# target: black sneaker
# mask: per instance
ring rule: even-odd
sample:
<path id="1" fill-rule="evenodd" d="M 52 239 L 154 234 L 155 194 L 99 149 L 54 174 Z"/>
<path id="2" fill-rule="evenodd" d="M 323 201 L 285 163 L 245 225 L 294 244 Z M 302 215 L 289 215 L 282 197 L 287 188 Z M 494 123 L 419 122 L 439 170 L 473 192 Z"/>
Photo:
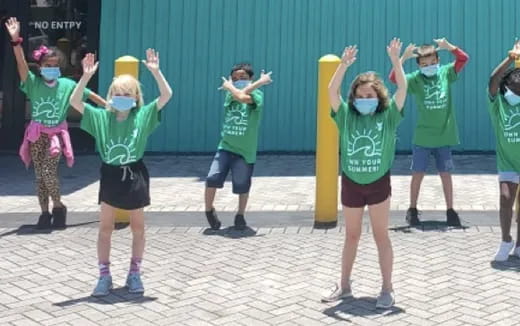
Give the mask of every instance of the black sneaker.
<path id="1" fill-rule="evenodd" d="M 53 228 L 62 229 L 66 227 L 67 206 L 63 206 L 61 207 L 57 207 L 53 208 L 52 213 L 53 218 L 52 223 Z"/>
<path id="2" fill-rule="evenodd" d="M 238 214 L 235 216 L 234 225 L 235 229 L 238 230 L 243 230 L 245 229 L 247 224 L 246 223 L 244 216 L 242 214 Z"/>
<path id="3" fill-rule="evenodd" d="M 39 217 L 36 227 L 38 229 L 48 229 L 51 227 L 51 223 L 52 215 L 48 212 L 43 212 Z"/>
<path id="4" fill-rule="evenodd" d="M 460 227 L 462 226 L 457 212 L 453 209 L 448 209 L 447 212 L 447 225 L 449 226 Z"/>
<path id="5" fill-rule="evenodd" d="M 206 211 L 206 216 L 209 224 L 212 230 L 219 230 L 221 226 L 221 223 L 218 218 L 216 213 L 215 209 L 210 210 L 212 211 Z"/>
<path id="6" fill-rule="evenodd" d="M 419 213 L 417 209 L 415 208 L 409 208 L 406 215 L 406 222 L 411 226 L 417 226 L 421 224 L 421 223 L 418 217 Z"/>

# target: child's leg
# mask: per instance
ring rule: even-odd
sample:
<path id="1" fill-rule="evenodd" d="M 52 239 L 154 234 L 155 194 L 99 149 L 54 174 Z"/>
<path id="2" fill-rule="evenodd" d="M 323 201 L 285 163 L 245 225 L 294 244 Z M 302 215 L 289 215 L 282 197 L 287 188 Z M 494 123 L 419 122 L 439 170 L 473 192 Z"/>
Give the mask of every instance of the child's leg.
<path id="1" fill-rule="evenodd" d="M 374 240 L 375 240 L 378 251 L 379 261 L 383 282 L 382 289 L 387 292 L 392 290 L 392 279 L 393 257 L 393 251 L 388 232 L 388 226 L 390 206 L 390 196 L 386 200 L 380 203 L 369 206 L 369 211 Z"/>
<path id="2" fill-rule="evenodd" d="M 511 232 L 510 234 L 511 228 L 514 202 L 518 186 L 519 185 L 511 182 L 500 182 L 500 223 L 502 234 L 502 242 L 512 242 Z"/>
<path id="3" fill-rule="evenodd" d="M 244 215 L 246 209 L 249 196 L 249 192 L 251 187 L 252 181 L 252 176 L 254 168 L 254 164 L 248 164 L 243 157 L 236 155 L 232 161 L 230 167 L 232 175 L 232 183 L 233 193 L 238 194 L 239 196 L 239 205 L 237 215 Z"/>
<path id="4" fill-rule="evenodd" d="M 97 248 L 98 252 L 98 259 L 100 264 L 109 264 L 110 260 L 111 238 L 112 233 L 114 228 L 114 208 L 106 203 L 102 202 L 101 205 L 100 221 L 99 228 Z"/>
<path id="5" fill-rule="evenodd" d="M 343 206 L 343 212 L 345 220 L 345 239 L 342 254 L 341 281 L 341 289 L 346 290 L 346 289 L 350 290 L 350 282 L 352 270 L 356 255 L 359 241 L 361 236 L 362 224 L 362 219 L 364 207 L 356 207 L 354 208 Z"/>
<path id="6" fill-rule="evenodd" d="M 215 155 L 209 170 L 208 175 L 206 179 L 205 200 L 205 204 L 206 212 L 210 212 L 214 209 L 213 205 L 217 188 L 222 188 L 230 168 L 230 163 L 231 159 L 230 157 L 231 153 L 224 151 L 218 151 Z"/>
<path id="7" fill-rule="evenodd" d="M 31 159 L 32 159 L 34 167 L 36 182 L 35 180 L 36 186 L 37 194 L 40 206 L 43 213 L 49 212 L 49 192 L 48 192 L 43 179 L 43 169 L 45 154 L 48 149 L 45 145 L 43 140 L 41 136 L 36 142 L 30 144 Z"/>
<path id="8" fill-rule="evenodd" d="M 411 166 L 412 174 L 412 178 L 410 186 L 410 208 L 417 208 L 417 204 L 421 185 L 428 166 L 429 160 L 431 153 L 431 149 L 415 145 L 413 145 L 412 165 Z"/>
<path id="9" fill-rule="evenodd" d="M 436 166 L 440 176 L 442 183 L 447 209 L 453 209 L 453 187 L 451 171 L 452 171 L 454 166 L 451 151 L 451 147 L 446 146 L 444 147 L 437 148 L 433 151 L 436 162 Z"/>
<path id="10" fill-rule="evenodd" d="M 139 209 L 133 210 L 130 213 L 130 225 L 132 233 L 132 256 L 130 268 L 130 272 L 136 273 L 140 273 L 140 267 L 144 251 L 145 241 L 144 213 L 143 207 Z"/>
<path id="11" fill-rule="evenodd" d="M 43 168 L 44 172 L 43 176 L 45 185 L 53 202 L 53 208 L 63 207 L 63 203 L 61 201 L 60 185 L 59 181 L 58 170 L 59 162 L 61 155 L 61 153 L 53 157 L 51 157 L 47 151 L 46 157 L 43 163 Z"/>
<path id="12" fill-rule="evenodd" d="M 419 195 L 420 189 L 425 173 L 419 172 L 413 172 L 412 174 L 412 178 L 410 188 L 410 208 L 417 208 L 418 197 Z"/>
<path id="13" fill-rule="evenodd" d="M 450 172 L 441 172 L 439 173 L 441 180 L 447 209 L 452 209 L 453 207 L 453 191 L 452 176 Z"/>

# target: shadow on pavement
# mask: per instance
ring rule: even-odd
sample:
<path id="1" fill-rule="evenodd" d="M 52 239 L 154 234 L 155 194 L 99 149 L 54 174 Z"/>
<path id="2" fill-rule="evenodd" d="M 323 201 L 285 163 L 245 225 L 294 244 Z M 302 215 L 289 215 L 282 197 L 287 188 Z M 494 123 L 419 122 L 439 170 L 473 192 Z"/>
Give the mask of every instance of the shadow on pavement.
<path id="1" fill-rule="evenodd" d="M 407 226 L 409 225 L 393 227 L 389 228 L 390 231 L 394 231 L 406 233 L 411 233 L 415 230 L 425 232 L 433 231 L 440 232 L 446 232 L 450 230 L 464 230 L 470 227 L 463 225 L 459 227 L 448 226 L 445 221 L 427 220 L 426 221 L 422 221 L 420 225 L 416 226 Z"/>
<path id="2" fill-rule="evenodd" d="M 217 230 L 213 230 L 209 228 L 205 229 L 203 232 L 204 235 L 213 236 L 215 235 L 224 237 L 232 239 L 235 239 L 251 237 L 259 237 L 264 235 L 257 235 L 257 231 L 249 227 L 247 227 L 243 230 L 237 230 L 233 227 L 228 227 L 228 228 Z"/>
<path id="3" fill-rule="evenodd" d="M 133 303 L 138 304 L 157 300 L 157 297 L 152 297 L 146 296 L 142 294 L 130 294 L 125 287 L 121 287 L 112 290 L 109 295 L 102 297 L 96 297 L 88 296 L 76 299 L 69 300 L 61 302 L 53 303 L 54 306 L 64 307 L 68 307 L 87 302 L 88 303 L 106 304 L 127 303 Z"/>
<path id="4" fill-rule="evenodd" d="M 386 316 L 399 314 L 405 312 L 405 310 L 396 306 L 388 309 L 377 309 L 375 306 L 376 302 L 376 298 L 370 297 L 360 297 L 358 298 L 351 298 L 343 300 L 335 306 L 328 308 L 323 311 L 324 314 L 332 318 L 342 321 L 353 322 L 348 317 L 355 316 L 373 316 L 377 315 Z"/>
<path id="5" fill-rule="evenodd" d="M 98 221 L 92 221 L 88 222 L 67 225 L 67 228 L 57 228 L 41 229 L 37 229 L 35 225 L 21 225 L 18 229 L 10 231 L 0 234 L 0 238 L 16 234 L 17 235 L 31 235 L 48 234 L 65 230 L 69 228 L 80 227 L 91 224 L 98 223 Z"/>
<path id="6" fill-rule="evenodd" d="M 508 260 L 504 262 L 501 262 L 493 261 L 490 263 L 491 267 L 497 270 L 504 271 L 513 271 L 520 272 L 520 258 L 518 258 L 512 255 L 510 255 Z"/>

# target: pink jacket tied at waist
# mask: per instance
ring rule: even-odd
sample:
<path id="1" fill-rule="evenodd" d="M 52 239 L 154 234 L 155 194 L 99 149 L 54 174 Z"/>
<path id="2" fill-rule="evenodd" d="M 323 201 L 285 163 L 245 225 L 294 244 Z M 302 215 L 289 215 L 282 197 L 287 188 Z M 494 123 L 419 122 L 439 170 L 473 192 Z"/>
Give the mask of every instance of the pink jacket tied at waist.
<path id="1" fill-rule="evenodd" d="M 51 157 L 58 155 L 61 150 L 66 158 L 67 164 L 70 168 L 74 163 L 74 156 L 68 130 L 68 125 L 66 121 L 54 127 L 47 127 L 42 124 L 33 121 L 32 120 L 26 129 L 23 141 L 19 151 L 19 154 L 27 169 L 31 162 L 30 143 L 33 143 L 37 141 L 42 133 L 47 134 L 50 141 L 50 145 L 49 152 Z M 60 143 L 60 135 L 62 141 Z"/>

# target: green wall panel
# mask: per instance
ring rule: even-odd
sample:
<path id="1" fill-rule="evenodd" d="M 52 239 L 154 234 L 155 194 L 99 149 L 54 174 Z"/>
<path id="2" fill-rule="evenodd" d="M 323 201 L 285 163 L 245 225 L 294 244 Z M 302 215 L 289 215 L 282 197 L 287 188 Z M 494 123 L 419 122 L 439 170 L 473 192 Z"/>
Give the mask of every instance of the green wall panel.
<path id="1" fill-rule="evenodd" d="M 252 62 L 258 77 L 261 68 L 273 71 L 274 83 L 265 88 L 265 113 L 260 136 L 260 151 L 313 151 L 315 146 L 317 62 L 320 56 L 330 53 L 340 54 L 346 44 L 357 44 L 360 49 L 357 62 L 348 73 L 343 96 L 356 73 L 371 70 L 379 72 L 393 91 L 387 80 L 390 64 L 384 47 L 393 36 L 399 36 L 405 44 L 412 42 L 419 44 L 432 42 L 432 38 L 445 36 L 453 43 L 462 47 L 470 56 L 470 60 L 454 87 L 454 98 L 462 144 L 456 149 L 468 151 L 494 150 L 494 138 L 486 106 L 486 87 L 490 73 L 512 45 L 520 25 L 520 1 L 512 0 L 209 0 L 102 0 L 100 92 L 105 93 L 113 75 L 113 60 L 127 54 L 143 59 L 145 48 L 154 47 L 160 51 L 162 68 L 174 91 L 174 97 L 165 109 L 161 126 L 150 139 L 149 150 L 179 152 L 210 152 L 216 149 L 223 115 L 222 108 L 223 94 L 217 90 L 221 83 L 220 76 L 227 76 L 232 65 L 240 61 Z M 406 116 L 399 130 L 398 150 L 410 150 L 416 116 L 414 100 L 409 97 L 405 108 Z M 142 66 L 140 76 L 146 100 L 150 101 L 159 94 L 150 73 Z M 441 53 L 442 62 L 447 63 L 453 59 L 449 53 Z M 417 68 L 413 61 L 404 65 L 407 72 Z"/>

